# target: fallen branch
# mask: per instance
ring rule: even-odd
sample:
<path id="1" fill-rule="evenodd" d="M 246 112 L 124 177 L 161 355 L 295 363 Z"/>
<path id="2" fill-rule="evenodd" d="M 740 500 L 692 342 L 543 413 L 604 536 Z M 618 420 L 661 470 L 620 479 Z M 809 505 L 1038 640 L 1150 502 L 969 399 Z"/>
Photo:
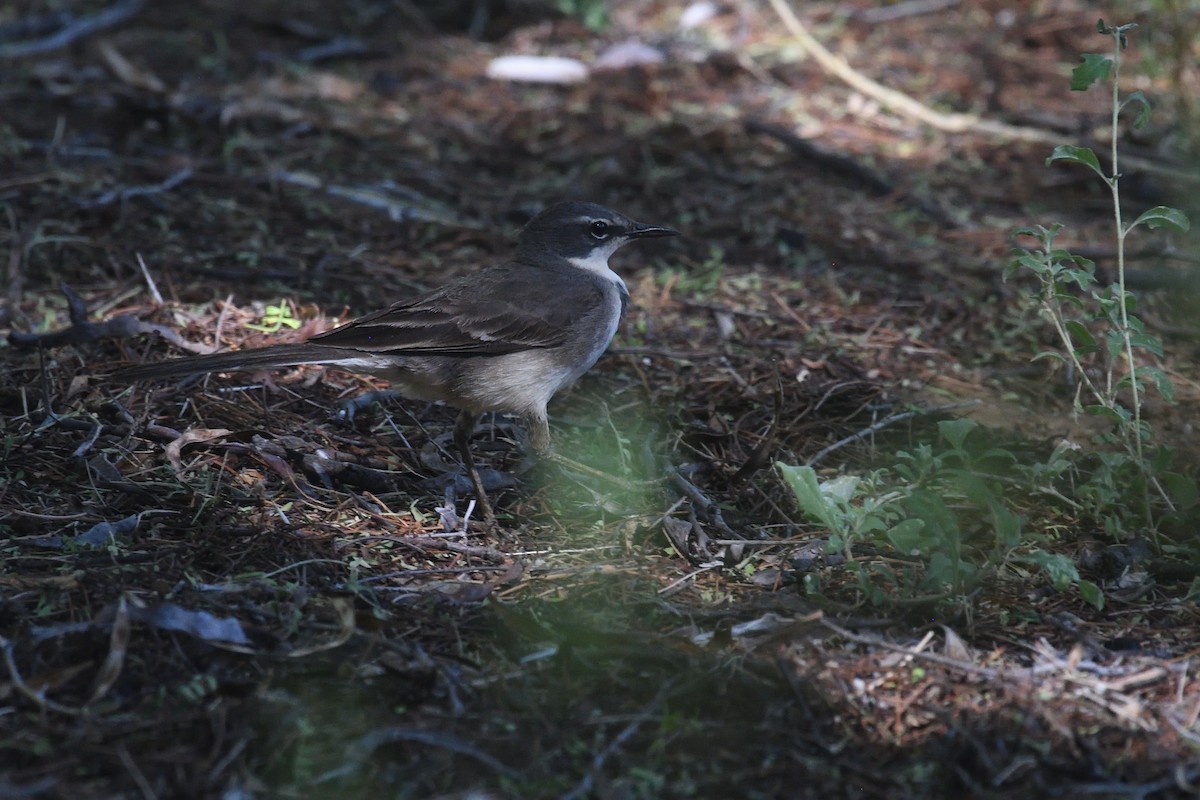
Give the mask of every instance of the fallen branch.
<path id="1" fill-rule="evenodd" d="M 694 472 L 695 466 L 685 465 L 670 473 L 670 479 L 691 501 L 694 508 L 698 508 L 707 519 L 709 523 L 714 525 L 724 533 L 732 538 L 741 538 L 725 521 L 719 504 L 707 497 L 701 489 L 684 476 L 683 471 Z"/>
<path id="2" fill-rule="evenodd" d="M 583 778 L 569 791 L 561 796 L 561 800 L 575 800 L 582 797 L 593 796 L 597 775 L 601 774 L 608 760 L 638 732 L 642 725 L 654 718 L 663 704 L 669 689 L 673 688 L 674 678 L 663 684 L 656 695 L 645 708 L 630 721 L 600 752 L 595 754 L 589 767 Z"/>
<path id="3" fill-rule="evenodd" d="M 759 133 L 779 141 L 800 158 L 814 163 L 828 172 L 859 184 L 874 196 L 886 196 L 896 191 L 895 187 L 885 178 L 876 171 L 848 157 L 839 154 L 829 153 L 781 126 L 752 117 L 743 118 L 743 127 L 749 133 Z"/>
<path id="4" fill-rule="evenodd" d="M 907 0 L 907 2 L 899 2 L 894 5 L 861 9 L 851 13 L 854 19 L 870 24 L 881 24 L 897 20 L 941 11 L 958 5 L 962 0 Z"/>
<path id="5" fill-rule="evenodd" d="M 750 455 L 730 479 L 731 485 L 737 486 L 757 472 L 769 466 L 771 462 L 771 456 L 776 444 L 784 402 L 783 397 L 783 386 L 781 376 L 777 368 L 775 386 L 773 396 L 773 411 L 770 425 L 758 444 Z"/>
<path id="6" fill-rule="evenodd" d="M 521 778 L 521 773 L 463 739 L 448 733 L 393 726 L 374 730 L 352 742 L 345 748 L 341 766 L 321 774 L 311 780 L 312 785 L 316 785 L 359 773 L 365 769 L 364 765 L 374 752 L 381 747 L 399 742 L 415 743 L 447 751 L 456 755 L 470 758 L 482 764 L 498 774 L 514 779 Z"/>
<path id="7" fill-rule="evenodd" d="M 921 415 L 925 415 L 968 407 L 973 407 L 981 404 L 980 400 L 972 400 L 963 402 L 954 403 L 930 409 L 918 409 L 889 416 L 824 448 L 806 462 L 806 466 L 812 466 L 834 451 L 846 445 L 862 439 L 890 425 Z"/>
<path id="8" fill-rule="evenodd" d="M 0 59 L 12 59 L 47 53 L 67 46 L 79 40 L 124 22 L 140 11 L 144 4 L 144 0 L 123 0 L 110 7 L 94 14 L 84 16 L 72 21 L 68 19 L 62 28 L 52 35 L 28 41 L 0 45 Z"/>
<path id="9" fill-rule="evenodd" d="M 470 229 L 480 227 L 459 217 L 450 211 L 439 207 L 437 203 L 414 190 L 385 181 L 369 186 L 349 186 L 327 183 L 314 174 L 295 171 L 281 170 L 269 174 L 269 181 L 324 192 L 334 197 L 382 211 L 394 222 L 413 220 Z"/>
<path id="10" fill-rule="evenodd" d="M 813 162 L 830 172 L 860 185 L 874 196 L 894 195 L 946 227 L 959 227 L 959 223 L 951 215 L 935 204 L 894 186 L 884 177 L 874 170 L 846 156 L 827 152 L 780 126 L 754 118 L 748 117 L 743 120 L 743 127 L 749 133 L 760 133 L 781 142 L 799 158 Z"/>
<path id="11" fill-rule="evenodd" d="M 966 661 L 897 644 L 876 636 L 868 636 L 854 633 L 834 623 L 826 617 L 822 617 L 819 621 L 821 625 L 846 640 L 871 647 L 877 647 L 941 665 L 966 674 L 977 675 L 992 681 L 1011 677 L 998 670 L 982 666 Z"/>
<path id="12" fill-rule="evenodd" d="M 193 174 L 193 170 L 190 166 L 182 168 L 159 183 L 114 189 L 104 193 L 95 199 L 81 202 L 80 207 L 87 209 L 101 208 L 119 202 L 123 208 L 127 201 L 135 197 L 145 197 L 167 192 L 182 184 L 191 178 Z"/>
<path id="13" fill-rule="evenodd" d="M 804 26 L 785 0 L 768 0 L 771 6 L 789 32 L 822 68 L 862 94 L 875 100 L 893 112 L 909 117 L 946 133 L 976 133 L 1007 140 L 1039 143 L 1055 146 L 1062 144 L 1062 135 L 1040 129 L 1018 126 L 982 118 L 974 114 L 954 113 L 948 114 L 935 111 L 907 95 L 882 85 L 858 72 L 847 62 L 823 46 Z M 1200 173 L 1185 172 L 1178 166 L 1160 164 L 1150 160 L 1124 156 L 1124 163 L 1128 166 L 1167 178 L 1200 184 Z"/>
<path id="14" fill-rule="evenodd" d="M 471 545 L 432 536 L 389 536 L 384 538 L 420 551 L 434 550 L 447 551 L 467 556 L 481 558 L 500 563 L 504 563 L 510 560 L 509 555 L 493 547 L 478 545 Z"/>
<path id="15" fill-rule="evenodd" d="M 100 322 L 91 322 L 87 318 L 86 302 L 64 282 L 61 289 L 68 302 L 68 312 L 71 325 L 64 329 L 43 333 L 10 332 L 9 341 L 16 348 L 51 348 L 92 342 L 103 337 L 125 338 L 140 333 L 157 333 L 176 346 L 194 353 L 204 354 L 213 352 L 213 348 L 206 345 L 189 342 L 167 327 L 144 322 L 131 315 L 123 315 Z"/>

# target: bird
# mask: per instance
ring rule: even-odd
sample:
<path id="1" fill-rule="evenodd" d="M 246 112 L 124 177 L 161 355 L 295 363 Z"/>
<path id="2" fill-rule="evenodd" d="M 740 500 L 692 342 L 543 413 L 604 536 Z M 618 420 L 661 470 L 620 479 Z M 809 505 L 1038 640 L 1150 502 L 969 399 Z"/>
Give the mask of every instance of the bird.
<path id="1" fill-rule="evenodd" d="M 487 523 L 495 525 L 495 517 L 470 448 L 470 439 L 482 414 L 489 412 L 516 413 L 525 424 L 531 449 L 539 456 L 552 455 L 547 414 L 548 401 L 590 369 L 608 347 L 631 300 L 625 283 L 609 264 L 610 257 L 625 244 L 635 240 L 680 235 L 671 227 L 637 222 L 610 208 L 592 202 L 568 201 L 547 206 L 521 229 L 512 258 L 356 319 L 302 342 L 159 361 L 124 368 L 111 374 L 114 379 L 131 382 L 164 379 L 216 372 L 276 369 L 306 364 L 322 365 L 381 377 L 408 399 L 443 402 L 460 410 L 454 426 L 454 441 Z"/>

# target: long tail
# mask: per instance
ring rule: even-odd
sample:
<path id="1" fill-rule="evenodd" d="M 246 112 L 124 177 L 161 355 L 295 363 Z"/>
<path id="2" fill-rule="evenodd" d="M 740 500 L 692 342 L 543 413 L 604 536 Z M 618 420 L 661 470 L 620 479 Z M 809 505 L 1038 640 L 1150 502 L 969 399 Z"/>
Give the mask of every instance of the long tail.
<path id="1" fill-rule="evenodd" d="M 132 382 L 136 381 L 161 379 L 216 372 L 273 369 L 305 364 L 322 363 L 334 363 L 347 360 L 348 354 L 346 349 L 302 343 L 276 345 L 254 349 L 188 357 L 123 368 L 111 373 L 111 377 Z"/>

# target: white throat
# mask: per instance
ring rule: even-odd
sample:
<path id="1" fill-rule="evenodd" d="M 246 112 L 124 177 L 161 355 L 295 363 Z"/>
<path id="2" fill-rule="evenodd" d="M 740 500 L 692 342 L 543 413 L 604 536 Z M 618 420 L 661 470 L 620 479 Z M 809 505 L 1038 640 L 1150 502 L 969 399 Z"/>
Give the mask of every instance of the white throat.
<path id="1" fill-rule="evenodd" d="M 625 289 L 625 284 L 621 277 L 612 270 L 607 262 L 609 258 L 623 242 L 614 242 L 612 247 L 598 248 L 585 258 L 568 258 L 569 262 L 576 267 L 592 273 L 608 280 L 621 289 Z"/>

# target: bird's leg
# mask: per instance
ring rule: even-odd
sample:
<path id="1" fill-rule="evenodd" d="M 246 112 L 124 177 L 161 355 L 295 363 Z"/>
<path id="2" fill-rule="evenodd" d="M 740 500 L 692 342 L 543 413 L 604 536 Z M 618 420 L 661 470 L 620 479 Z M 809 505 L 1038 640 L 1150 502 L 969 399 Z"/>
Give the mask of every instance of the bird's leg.
<path id="1" fill-rule="evenodd" d="M 539 414 L 535 412 L 526 416 L 525 420 L 528 439 L 531 448 L 538 457 L 555 457 L 550 445 L 550 438 L 547 415 L 543 412 Z"/>
<path id="2" fill-rule="evenodd" d="M 625 490 L 638 490 L 642 486 L 624 478 L 607 473 L 558 453 L 551 447 L 547 418 L 544 414 L 536 415 L 526 417 L 528 436 L 530 445 L 536 455 L 554 463 L 563 468 L 616 485 Z"/>
<path id="3" fill-rule="evenodd" d="M 477 502 L 484 515 L 486 523 L 490 526 L 494 526 L 496 521 L 493 509 L 487 496 L 470 447 L 470 442 L 480 415 L 463 409 L 456 420 L 454 432 L 454 441 L 460 452 L 464 467 L 473 485 Z"/>

